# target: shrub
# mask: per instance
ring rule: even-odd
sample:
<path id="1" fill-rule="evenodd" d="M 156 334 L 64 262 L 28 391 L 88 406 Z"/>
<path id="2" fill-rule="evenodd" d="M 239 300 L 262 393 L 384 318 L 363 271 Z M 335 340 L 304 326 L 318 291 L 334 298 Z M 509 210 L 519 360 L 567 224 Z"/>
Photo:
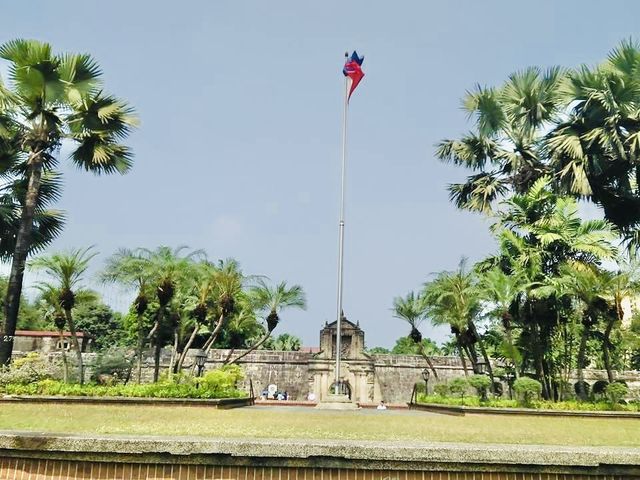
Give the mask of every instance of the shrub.
<path id="1" fill-rule="evenodd" d="M 127 384 L 102 385 L 90 384 L 85 385 L 75 384 L 68 384 L 50 379 L 46 379 L 26 384 L 11 383 L 1 386 L 0 391 L 9 394 L 18 395 L 77 396 L 98 397 L 102 396 L 117 397 L 185 398 L 224 398 L 245 396 L 243 392 L 238 391 L 235 387 L 238 380 L 242 378 L 242 372 L 239 366 L 228 366 L 209 372 L 205 377 L 198 379 L 191 378 L 190 382 L 180 377 L 180 383 L 167 380 L 152 384 Z"/>
<path id="2" fill-rule="evenodd" d="M 464 378 L 456 378 L 449 382 L 448 388 L 451 394 L 455 396 L 459 396 L 463 405 L 464 403 L 464 396 L 466 392 L 468 385 L 468 381 Z"/>
<path id="3" fill-rule="evenodd" d="M 476 389 L 479 398 L 484 401 L 487 397 L 487 390 L 491 385 L 491 381 L 489 377 L 485 375 L 476 374 L 468 378 L 468 384 L 472 387 Z"/>
<path id="4" fill-rule="evenodd" d="M 126 352 L 120 349 L 110 349 L 98 354 L 93 365 L 93 371 L 91 376 L 91 380 L 100 384 L 112 384 L 122 382 L 126 382 L 129 378 L 132 365 L 131 359 L 127 356 Z"/>
<path id="5" fill-rule="evenodd" d="M 244 377 L 241 367 L 237 365 L 226 365 L 214 370 L 209 371 L 202 377 L 196 379 L 196 383 L 208 391 L 215 396 L 221 396 L 226 392 L 234 391 L 238 382 Z"/>
<path id="6" fill-rule="evenodd" d="M 628 388 L 624 383 L 614 382 L 606 386 L 605 392 L 608 399 L 612 406 L 616 406 L 628 393 Z"/>
<path id="7" fill-rule="evenodd" d="M 37 352 L 31 352 L 25 356 L 17 359 L 7 368 L 3 368 L 0 372 L 0 386 L 11 384 L 15 384 L 24 385 L 46 379 L 55 378 L 60 378 L 60 369 Z"/>
<path id="8" fill-rule="evenodd" d="M 531 406 L 532 400 L 537 399 L 540 395 L 542 391 L 542 384 L 538 381 L 534 379 L 527 377 L 521 377 L 514 382 L 514 390 L 520 397 L 524 406 Z"/>
<path id="9" fill-rule="evenodd" d="M 434 393 L 439 396 L 444 397 L 448 396 L 450 392 L 449 390 L 449 386 L 447 384 L 443 383 L 439 383 L 434 386 Z"/>

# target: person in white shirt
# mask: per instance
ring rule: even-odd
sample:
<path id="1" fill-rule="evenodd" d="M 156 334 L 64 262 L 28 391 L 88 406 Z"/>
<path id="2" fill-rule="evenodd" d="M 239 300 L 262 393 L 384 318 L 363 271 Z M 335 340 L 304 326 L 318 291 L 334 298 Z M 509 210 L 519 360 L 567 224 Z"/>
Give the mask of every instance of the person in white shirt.
<path id="1" fill-rule="evenodd" d="M 386 410 L 387 408 L 387 407 L 384 401 L 381 401 L 379 405 L 377 406 L 377 410 Z"/>

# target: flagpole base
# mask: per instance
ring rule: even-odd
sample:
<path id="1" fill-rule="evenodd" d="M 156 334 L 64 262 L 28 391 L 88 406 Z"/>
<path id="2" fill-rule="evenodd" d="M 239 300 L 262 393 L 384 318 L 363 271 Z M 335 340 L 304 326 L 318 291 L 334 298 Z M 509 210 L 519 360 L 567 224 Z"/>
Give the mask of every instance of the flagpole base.
<path id="1" fill-rule="evenodd" d="M 332 410 L 356 410 L 360 408 L 356 403 L 352 402 L 346 394 L 329 394 L 326 399 L 318 403 L 315 408 L 317 409 Z"/>

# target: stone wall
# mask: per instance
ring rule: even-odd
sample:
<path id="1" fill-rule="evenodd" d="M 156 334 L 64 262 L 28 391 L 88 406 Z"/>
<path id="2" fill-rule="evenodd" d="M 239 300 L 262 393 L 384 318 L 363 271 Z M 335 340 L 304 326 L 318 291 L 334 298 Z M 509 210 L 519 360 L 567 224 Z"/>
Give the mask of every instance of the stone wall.
<path id="1" fill-rule="evenodd" d="M 333 380 L 334 359 L 321 358 L 310 352 L 289 352 L 257 350 L 242 358 L 239 363 L 245 371 L 245 379 L 239 387 L 248 392 L 252 384 L 254 395 L 258 396 L 271 384 L 275 384 L 280 391 L 287 391 L 291 400 L 305 400 L 312 391 L 318 400 L 322 398 L 322 393 L 328 390 Z M 343 374 L 349 379 L 355 402 L 378 403 L 381 399 L 388 403 L 409 403 L 414 385 L 424 383 L 422 372 L 427 366 L 424 359 L 417 355 L 402 355 L 374 354 L 355 360 L 343 360 Z M 432 372 L 429 381 L 429 390 L 433 391 L 433 385 L 465 375 L 459 357 L 432 357 L 432 361 L 438 374 L 436 379 Z M 229 355 L 231 350 L 221 349 L 210 352 L 205 371 L 222 365 Z M 640 390 L 640 372 L 619 372 L 616 378 L 626 381 L 631 390 Z M 148 382 L 153 379 L 153 358 L 150 349 L 143 358 L 143 381 Z M 585 380 L 592 385 L 596 380 L 607 380 L 606 371 L 589 369 L 585 371 Z M 160 372 L 167 373 L 172 351 L 164 349 L 161 356 Z M 86 364 L 86 377 L 90 377 L 96 353 L 83 354 Z M 188 371 L 193 367 L 195 350 L 188 353 L 184 368 Z M 232 353 L 232 358 L 245 352 L 238 349 Z M 55 353 L 48 356 L 53 359 L 60 355 Z"/>

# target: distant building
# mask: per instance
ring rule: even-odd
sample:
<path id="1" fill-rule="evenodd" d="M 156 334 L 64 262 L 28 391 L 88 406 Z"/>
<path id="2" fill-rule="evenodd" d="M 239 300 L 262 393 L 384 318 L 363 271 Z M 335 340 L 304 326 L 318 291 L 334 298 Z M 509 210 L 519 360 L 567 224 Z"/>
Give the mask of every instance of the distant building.
<path id="1" fill-rule="evenodd" d="M 14 336 L 14 350 L 22 353 L 33 352 L 49 353 L 64 350 L 66 351 L 73 350 L 73 344 L 70 332 L 63 332 L 62 335 L 58 332 L 54 331 L 41 331 L 17 330 Z M 77 332 L 77 336 L 82 352 L 90 352 L 90 348 L 92 343 L 92 337 L 84 332 Z"/>

